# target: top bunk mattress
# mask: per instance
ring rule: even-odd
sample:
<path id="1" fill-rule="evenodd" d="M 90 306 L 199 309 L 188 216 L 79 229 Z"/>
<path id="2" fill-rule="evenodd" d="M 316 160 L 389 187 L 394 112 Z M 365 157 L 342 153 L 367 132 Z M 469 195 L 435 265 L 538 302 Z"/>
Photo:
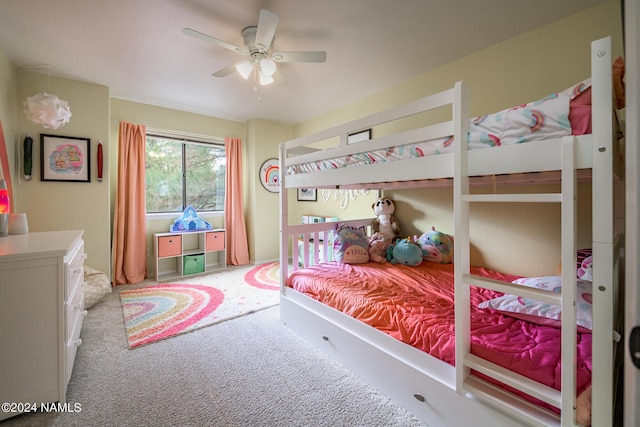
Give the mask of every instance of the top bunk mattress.
<path id="1" fill-rule="evenodd" d="M 561 92 L 553 93 L 541 99 L 491 114 L 478 116 L 469 120 L 469 130 L 467 140 L 468 150 L 505 146 L 544 140 L 559 140 L 566 136 L 591 134 L 591 79 L 587 79 Z M 289 175 L 322 171 L 341 168 L 383 163 L 399 160 L 430 156 L 453 152 L 454 148 L 454 136 L 448 136 L 405 145 L 393 146 L 384 149 L 358 152 L 353 154 L 292 165 L 286 169 Z M 366 142 L 359 142 L 361 148 L 366 149 Z"/>

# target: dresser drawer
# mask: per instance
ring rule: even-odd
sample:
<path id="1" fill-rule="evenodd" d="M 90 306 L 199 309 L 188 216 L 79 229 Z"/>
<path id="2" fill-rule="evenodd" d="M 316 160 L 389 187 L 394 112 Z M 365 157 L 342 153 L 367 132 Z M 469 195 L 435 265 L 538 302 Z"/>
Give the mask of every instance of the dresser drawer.
<path id="1" fill-rule="evenodd" d="M 64 337 L 65 341 L 71 338 L 79 320 L 80 322 L 80 327 L 84 316 L 84 297 L 83 286 L 76 286 L 69 301 L 64 303 L 65 323 L 65 333 Z"/>
<path id="2" fill-rule="evenodd" d="M 225 231 L 218 231 L 216 232 L 210 232 L 206 233 L 206 251 L 212 251 L 223 250 L 225 247 Z"/>
<path id="3" fill-rule="evenodd" d="M 71 336 L 68 340 L 65 341 L 65 381 L 68 383 L 70 379 L 74 364 L 76 355 L 77 349 L 82 343 L 82 339 L 80 339 L 80 333 L 83 319 L 86 312 L 85 310 L 79 317 L 76 323 Z"/>
<path id="4" fill-rule="evenodd" d="M 163 257 L 176 256 L 181 255 L 182 251 L 182 236 L 178 235 L 171 236 L 164 236 L 158 237 L 158 257 Z"/>
<path id="5" fill-rule="evenodd" d="M 66 265 L 65 280 L 64 286 L 65 294 L 64 301 L 68 303 L 76 287 L 80 287 L 84 280 L 84 262 L 86 255 L 84 252 L 84 242 L 81 241 L 80 245 Z"/>
<path id="6" fill-rule="evenodd" d="M 65 377 L 67 383 L 69 381 L 73 368 L 77 347 L 83 343 L 80 337 L 83 321 L 88 312 L 84 308 L 84 294 L 82 286 L 77 286 L 73 294 L 69 304 L 65 303 L 64 312 L 65 310 L 65 334 L 64 338 L 65 348 Z"/>

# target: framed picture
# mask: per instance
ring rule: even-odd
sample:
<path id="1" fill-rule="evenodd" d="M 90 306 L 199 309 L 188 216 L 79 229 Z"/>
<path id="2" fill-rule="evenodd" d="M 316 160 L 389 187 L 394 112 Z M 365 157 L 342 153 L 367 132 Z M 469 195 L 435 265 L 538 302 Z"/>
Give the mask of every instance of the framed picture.
<path id="1" fill-rule="evenodd" d="M 317 201 L 317 191 L 316 189 L 304 188 L 299 188 L 297 191 L 297 200 L 300 201 Z"/>
<path id="2" fill-rule="evenodd" d="M 90 172 L 90 139 L 85 138 L 40 134 L 40 163 L 41 181 L 53 181 L 90 182 L 91 177 Z"/>
<path id="3" fill-rule="evenodd" d="M 262 185 L 267 191 L 275 193 L 280 191 L 280 185 L 279 160 L 275 158 L 272 158 L 265 161 L 261 166 L 259 172 L 260 177 L 260 181 Z"/>
<path id="4" fill-rule="evenodd" d="M 354 133 L 348 135 L 347 140 L 347 144 L 349 144 L 361 142 L 366 141 L 371 139 L 371 133 L 372 135 L 371 129 L 367 129 L 362 131 Z"/>

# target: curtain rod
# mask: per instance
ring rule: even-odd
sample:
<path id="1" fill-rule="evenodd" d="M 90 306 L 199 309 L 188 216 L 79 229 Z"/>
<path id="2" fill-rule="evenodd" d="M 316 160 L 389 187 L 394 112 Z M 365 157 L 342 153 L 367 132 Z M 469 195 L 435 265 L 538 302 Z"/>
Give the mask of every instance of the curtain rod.
<path id="1" fill-rule="evenodd" d="M 164 137 L 176 139 L 185 139 L 195 141 L 207 142 L 224 143 L 225 139 L 222 137 L 216 137 L 208 135 L 190 133 L 186 132 L 168 130 L 149 127 L 147 127 L 147 134 Z"/>

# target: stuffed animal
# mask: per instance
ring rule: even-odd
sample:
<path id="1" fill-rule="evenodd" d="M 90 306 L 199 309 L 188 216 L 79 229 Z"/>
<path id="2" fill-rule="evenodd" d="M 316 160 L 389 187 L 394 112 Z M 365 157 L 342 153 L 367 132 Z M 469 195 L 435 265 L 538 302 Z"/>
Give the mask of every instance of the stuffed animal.
<path id="1" fill-rule="evenodd" d="M 380 233 L 374 233 L 371 237 L 369 243 L 369 256 L 370 260 L 380 263 L 387 263 L 386 252 L 388 248 L 392 242 L 384 240 L 383 236 L 380 235 Z"/>
<path id="2" fill-rule="evenodd" d="M 372 208 L 377 217 L 372 224 L 372 229 L 374 233 L 379 233 L 383 240 L 387 241 L 390 243 L 396 240 L 400 235 L 400 229 L 397 221 L 393 214 L 395 210 L 395 203 L 390 199 L 382 197 L 372 204 Z"/>
<path id="3" fill-rule="evenodd" d="M 430 230 L 422 234 L 417 240 L 417 244 L 422 250 L 424 260 L 436 263 L 446 264 L 452 262 L 454 246 L 453 237 L 444 233 L 438 231 L 432 226 Z"/>
<path id="4" fill-rule="evenodd" d="M 398 240 L 387 248 L 387 260 L 392 264 L 403 264 L 411 266 L 416 266 L 421 264 L 423 260 L 423 256 L 421 248 L 414 242 L 412 238 L 408 237 L 404 239 Z"/>

